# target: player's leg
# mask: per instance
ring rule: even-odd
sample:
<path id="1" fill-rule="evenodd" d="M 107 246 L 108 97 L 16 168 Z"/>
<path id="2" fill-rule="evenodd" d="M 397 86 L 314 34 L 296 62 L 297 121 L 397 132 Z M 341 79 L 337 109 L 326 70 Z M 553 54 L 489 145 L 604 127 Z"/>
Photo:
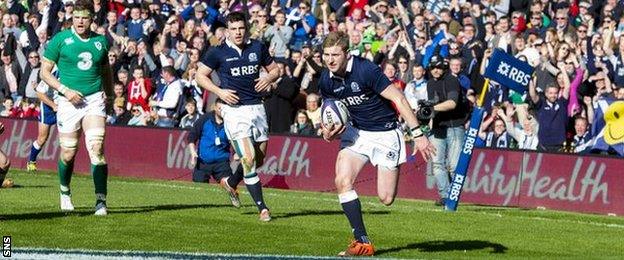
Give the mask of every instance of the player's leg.
<path id="1" fill-rule="evenodd" d="M 241 159 L 241 163 L 243 167 L 243 172 L 244 176 L 243 180 L 249 192 L 261 215 L 260 218 L 263 221 L 270 221 L 270 216 L 265 202 L 264 202 L 261 183 L 256 171 L 257 168 L 256 163 L 256 151 L 255 146 L 250 137 L 244 137 L 233 141 L 232 141 L 235 151 Z"/>
<path id="2" fill-rule="evenodd" d="M 379 199 L 383 204 L 388 206 L 393 203 L 397 193 L 397 187 L 399 179 L 400 165 L 406 161 L 406 152 L 403 132 L 398 129 L 389 131 L 369 133 L 376 141 L 372 150 L 373 152 L 370 156 L 371 163 L 378 167 L 377 180 L 377 190 Z"/>
<path id="3" fill-rule="evenodd" d="M 10 167 L 10 159 L 3 153 L 5 152 L 0 151 L 0 188 L 9 188 L 13 187 L 13 182 L 10 178 L 6 178 L 6 176 Z"/>
<path id="4" fill-rule="evenodd" d="M 73 211 L 74 207 L 71 201 L 71 192 L 70 185 L 74 167 L 74 159 L 77 152 L 79 137 L 80 133 L 80 129 L 69 132 L 62 132 L 60 128 L 59 131 L 60 157 L 58 161 L 58 174 L 60 185 L 60 204 L 61 210 L 68 211 Z"/>
<path id="5" fill-rule="evenodd" d="M 374 250 L 366 232 L 362 214 L 362 207 L 358 195 L 354 189 L 353 184 L 359 173 L 368 160 L 366 156 L 357 153 L 349 149 L 342 149 L 338 154 L 336 165 L 335 185 L 337 189 L 339 201 L 344 212 L 350 224 L 354 237 L 354 242 L 350 244 L 346 251 L 341 252 L 340 255 L 372 255 Z"/>
<path id="6" fill-rule="evenodd" d="M 50 132 L 51 125 L 46 124 L 39 121 L 38 126 L 38 134 L 37 138 L 33 143 L 31 147 L 31 151 L 29 156 L 29 160 L 27 166 L 27 171 L 37 171 L 36 163 L 38 155 L 43 147 L 46 143 L 48 139 Z"/>
<path id="7" fill-rule="evenodd" d="M 97 115 L 88 115 L 83 118 L 82 123 L 85 135 L 85 141 L 91 164 L 91 171 L 93 178 L 95 188 L 96 202 L 96 215 L 106 215 L 107 213 L 106 199 L 107 193 L 107 185 L 108 169 L 104 153 L 105 121 L 105 117 Z"/>
<path id="8" fill-rule="evenodd" d="M 213 163 L 211 169 L 214 177 L 221 185 L 227 193 L 231 203 L 234 207 L 239 208 L 241 205 L 238 192 L 235 188 L 233 188 L 227 183 L 229 178 L 233 176 L 232 170 L 230 166 L 230 161 L 225 161 L 223 162 Z"/>
<path id="9" fill-rule="evenodd" d="M 266 156 L 267 146 L 268 148 L 268 143 L 265 141 L 261 142 L 259 142 L 255 143 L 255 148 L 256 154 L 255 159 L 256 165 L 257 167 L 261 167 L 264 163 L 264 160 Z"/>
<path id="10" fill-rule="evenodd" d="M 241 160 L 237 160 L 232 163 L 231 162 L 230 168 L 233 169 L 233 174 L 225 179 L 226 184 L 230 187 L 234 189 L 237 189 L 238 184 L 243 180 L 244 176 L 244 172 L 242 164 L 240 161 Z"/>
<path id="11" fill-rule="evenodd" d="M 393 203 L 396 196 L 400 170 L 399 166 L 394 167 L 378 166 L 377 183 L 377 191 L 380 202 L 387 206 L 389 206 Z"/>
<path id="12" fill-rule="evenodd" d="M 441 206 L 447 197 L 447 189 L 450 183 L 450 178 L 446 162 L 447 152 L 446 129 L 432 129 L 433 136 L 432 134 L 429 139 L 436 149 L 436 153 L 433 157 L 431 161 L 433 174 L 435 178 L 439 196 L 440 201 L 435 204 Z"/>

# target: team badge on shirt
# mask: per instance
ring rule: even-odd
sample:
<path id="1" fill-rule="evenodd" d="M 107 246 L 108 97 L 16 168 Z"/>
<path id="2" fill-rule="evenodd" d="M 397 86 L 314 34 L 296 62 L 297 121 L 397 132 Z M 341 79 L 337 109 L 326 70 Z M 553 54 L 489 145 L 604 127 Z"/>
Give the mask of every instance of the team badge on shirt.
<path id="1" fill-rule="evenodd" d="M 71 38 L 66 38 L 64 41 L 66 45 L 69 45 L 74 43 L 74 40 Z"/>
<path id="2" fill-rule="evenodd" d="M 257 60 L 257 55 L 254 53 L 250 53 L 248 57 L 250 63 L 251 62 L 256 62 Z"/>
<path id="3" fill-rule="evenodd" d="M 94 44 L 97 50 L 101 50 L 102 48 L 102 44 L 99 42 L 95 42 L 95 44 Z"/>
<path id="4" fill-rule="evenodd" d="M 361 90 L 358 83 L 354 81 L 354 82 L 351 83 L 351 88 L 352 92 L 360 92 Z"/>

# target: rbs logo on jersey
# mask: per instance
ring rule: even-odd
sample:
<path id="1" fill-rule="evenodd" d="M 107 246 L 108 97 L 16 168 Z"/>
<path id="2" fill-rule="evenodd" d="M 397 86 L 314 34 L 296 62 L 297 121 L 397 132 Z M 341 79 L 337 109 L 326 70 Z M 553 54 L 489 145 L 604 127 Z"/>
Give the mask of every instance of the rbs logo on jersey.
<path id="1" fill-rule="evenodd" d="M 369 99 L 365 94 L 361 94 L 363 95 L 353 96 L 351 96 L 341 99 L 347 106 L 358 105 L 362 104 L 365 101 Z"/>
<path id="2" fill-rule="evenodd" d="M 258 65 L 249 65 L 245 66 L 237 67 L 230 68 L 230 72 L 232 76 L 242 76 L 253 75 L 257 73 L 258 71 Z"/>

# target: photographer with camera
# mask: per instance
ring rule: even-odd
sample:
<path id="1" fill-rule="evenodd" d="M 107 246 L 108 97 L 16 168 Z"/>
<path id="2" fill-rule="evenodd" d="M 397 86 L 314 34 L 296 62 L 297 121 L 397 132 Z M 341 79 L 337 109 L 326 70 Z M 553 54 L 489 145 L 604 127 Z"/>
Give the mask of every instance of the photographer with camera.
<path id="1" fill-rule="evenodd" d="M 433 56 L 430 61 L 428 69 L 430 77 L 427 84 L 428 100 L 436 102 L 433 106 L 433 119 L 430 140 L 438 152 L 433 158 L 433 174 L 435 177 L 440 199 L 435 205 L 444 206 L 451 178 L 454 174 L 464 137 L 465 130 L 464 126 L 468 113 L 468 109 L 466 104 L 461 96 L 460 84 L 457 78 L 448 71 L 448 63 L 440 56 Z M 424 114 L 428 111 L 422 111 L 422 107 L 428 106 L 421 106 L 421 108 L 417 113 Z"/>

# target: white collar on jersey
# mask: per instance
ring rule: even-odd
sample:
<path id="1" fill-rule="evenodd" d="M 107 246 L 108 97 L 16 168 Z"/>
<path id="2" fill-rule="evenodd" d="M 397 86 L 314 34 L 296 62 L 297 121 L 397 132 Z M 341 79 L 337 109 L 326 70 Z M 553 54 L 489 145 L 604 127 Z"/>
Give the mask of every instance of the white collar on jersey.
<path id="1" fill-rule="evenodd" d="M 231 48 L 235 49 L 239 54 L 240 55 L 242 55 L 242 49 L 241 49 L 235 44 L 228 39 L 226 37 L 225 43 Z M 247 42 L 246 40 L 245 44 L 249 44 L 251 43 L 251 39 L 247 39 Z"/>
<path id="2" fill-rule="evenodd" d="M 348 61 L 347 64 L 346 68 L 346 72 L 351 72 L 352 70 L 354 59 L 353 56 L 350 56 Z M 342 77 L 334 75 L 330 70 L 329 74 L 330 72 L 330 77 L 334 78 L 335 77 L 342 78 Z"/>
<path id="3" fill-rule="evenodd" d="M 81 37 L 75 30 L 73 26 L 71 26 L 71 30 L 74 35 L 80 40 L 84 42 L 88 42 L 89 40 L 89 38 L 85 38 L 87 39 Z"/>

